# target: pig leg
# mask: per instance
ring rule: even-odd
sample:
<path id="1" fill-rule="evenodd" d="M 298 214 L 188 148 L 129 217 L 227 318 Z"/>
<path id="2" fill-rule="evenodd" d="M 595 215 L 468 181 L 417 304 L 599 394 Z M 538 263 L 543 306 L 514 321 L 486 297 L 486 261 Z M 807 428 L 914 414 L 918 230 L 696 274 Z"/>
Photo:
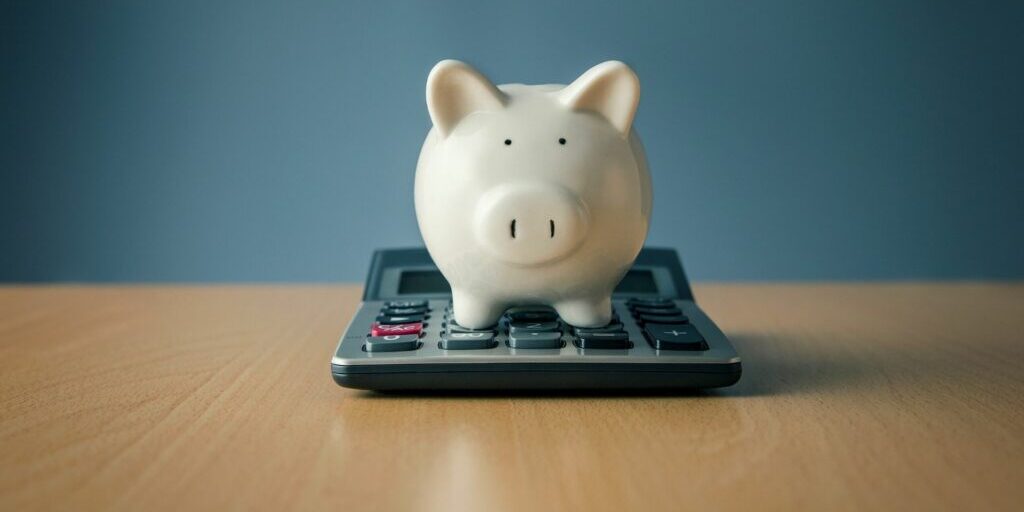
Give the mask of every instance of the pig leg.
<path id="1" fill-rule="evenodd" d="M 494 326 L 505 310 L 505 305 L 494 300 L 477 296 L 458 290 L 453 289 L 453 305 L 456 322 L 461 326 L 472 329 L 481 329 Z"/>
<path id="2" fill-rule="evenodd" d="M 611 299 L 609 295 L 598 298 L 591 298 L 570 300 L 559 302 L 553 305 L 560 317 L 571 325 L 581 327 L 599 327 L 607 325 L 611 319 Z"/>

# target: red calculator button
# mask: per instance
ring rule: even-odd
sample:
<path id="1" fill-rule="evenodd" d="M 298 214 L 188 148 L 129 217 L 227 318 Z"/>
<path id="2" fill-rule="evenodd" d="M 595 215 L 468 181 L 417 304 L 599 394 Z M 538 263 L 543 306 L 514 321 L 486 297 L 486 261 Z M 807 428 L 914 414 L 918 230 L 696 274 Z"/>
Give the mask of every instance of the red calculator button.
<path id="1" fill-rule="evenodd" d="M 419 335 L 422 329 L 422 322 L 399 324 L 380 324 L 376 322 L 372 324 L 370 336 L 377 337 L 392 335 Z"/>

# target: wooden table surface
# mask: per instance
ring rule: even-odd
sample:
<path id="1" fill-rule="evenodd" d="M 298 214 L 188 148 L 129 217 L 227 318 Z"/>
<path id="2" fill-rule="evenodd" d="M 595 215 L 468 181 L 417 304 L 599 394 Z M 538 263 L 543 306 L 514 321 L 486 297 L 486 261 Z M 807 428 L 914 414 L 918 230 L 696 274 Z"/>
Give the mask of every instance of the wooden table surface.
<path id="1" fill-rule="evenodd" d="M 453 510 L 675 510 L 689 508 L 776 510 L 1022 509 L 1024 492 L 1024 284 L 958 284 L 697 285 L 698 301 L 731 338 L 744 361 L 744 378 L 732 389 L 680 395 L 391 396 L 341 389 L 330 380 L 329 360 L 339 335 L 360 299 L 356 286 L 0 287 L 0 510 L 218 510 L 222 509 Z"/>

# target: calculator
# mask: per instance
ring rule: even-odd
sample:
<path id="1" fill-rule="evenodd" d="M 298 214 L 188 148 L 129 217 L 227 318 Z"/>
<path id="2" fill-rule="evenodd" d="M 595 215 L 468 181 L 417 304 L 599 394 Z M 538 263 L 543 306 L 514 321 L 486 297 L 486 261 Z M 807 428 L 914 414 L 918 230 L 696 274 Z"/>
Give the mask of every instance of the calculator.
<path id="1" fill-rule="evenodd" d="M 596 328 L 575 327 L 561 320 L 553 309 L 540 305 L 523 304 L 507 310 L 495 326 L 487 329 L 467 329 L 453 320 L 450 287 L 424 248 L 377 250 L 373 256 L 360 305 L 341 338 L 331 361 L 332 378 L 343 387 L 378 391 L 429 390 L 683 389 L 724 387 L 736 383 L 741 375 L 741 360 L 723 333 L 696 303 L 675 249 L 644 248 L 615 290 L 612 298 L 613 318 L 608 325 Z"/>

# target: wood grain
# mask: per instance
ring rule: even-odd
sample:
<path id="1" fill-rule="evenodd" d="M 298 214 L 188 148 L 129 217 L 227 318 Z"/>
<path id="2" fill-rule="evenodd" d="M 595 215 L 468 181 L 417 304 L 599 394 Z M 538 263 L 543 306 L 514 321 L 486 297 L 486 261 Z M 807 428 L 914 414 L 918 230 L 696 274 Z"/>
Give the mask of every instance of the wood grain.
<path id="1" fill-rule="evenodd" d="M 360 300 L 355 286 L 0 287 L 0 510 L 280 510 L 672 510 L 683 509 L 1020 510 L 1024 490 L 1024 284 L 944 284 L 707 285 L 696 287 L 699 301 L 733 341 L 745 362 L 740 384 L 722 391 L 679 395 L 439 395 L 415 397 L 371 394 L 340 389 L 329 378 L 329 359 L 339 334 Z"/>

